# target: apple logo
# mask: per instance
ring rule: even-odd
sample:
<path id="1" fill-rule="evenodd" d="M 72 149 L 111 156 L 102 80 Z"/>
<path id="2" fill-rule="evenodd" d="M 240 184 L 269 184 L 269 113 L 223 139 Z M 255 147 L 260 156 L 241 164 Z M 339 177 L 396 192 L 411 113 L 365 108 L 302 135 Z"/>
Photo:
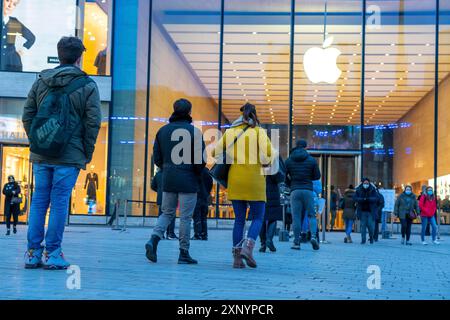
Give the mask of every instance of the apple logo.
<path id="1" fill-rule="evenodd" d="M 333 42 L 333 37 L 330 37 L 325 39 L 322 45 L 322 48 L 318 47 L 314 47 L 307 50 L 304 55 L 303 61 L 305 72 L 309 80 L 314 83 L 325 82 L 331 84 L 336 82 L 340 76 L 342 72 L 337 66 L 337 58 L 342 52 L 336 48 L 330 47 Z"/>

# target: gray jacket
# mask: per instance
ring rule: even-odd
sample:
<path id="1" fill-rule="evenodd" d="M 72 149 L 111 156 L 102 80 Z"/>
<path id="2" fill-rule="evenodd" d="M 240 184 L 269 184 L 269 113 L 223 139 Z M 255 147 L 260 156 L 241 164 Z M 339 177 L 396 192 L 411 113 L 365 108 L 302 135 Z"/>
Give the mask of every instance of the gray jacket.
<path id="1" fill-rule="evenodd" d="M 92 160 L 94 149 L 101 123 L 101 107 L 98 89 L 95 83 L 92 82 L 70 94 L 70 99 L 82 123 L 74 133 L 63 155 L 58 158 L 53 158 L 31 153 L 30 158 L 31 162 L 58 165 L 74 166 L 81 169 L 85 169 L 87 164 Z M 37 113 L 39 106 L 50 88 L 66 86 L 75 78 L 86 74 L 75 66 L 64 65 L 56 68 L 42 71 L 29 93 L 23 112 L 22 121 L 27 135 L 29 134 L 33 118 Z"/>
<path id="2" fill-rule="evenodd" d="M 394 214 L 401 219 L 405 219 L 409 214 L 413 210 L 418 216 L 420 211 L 416 195 L 415 196 L 412 192 L 409 196 L 404 192 L 400 194 L 396 200 L 394 210 Z"/>

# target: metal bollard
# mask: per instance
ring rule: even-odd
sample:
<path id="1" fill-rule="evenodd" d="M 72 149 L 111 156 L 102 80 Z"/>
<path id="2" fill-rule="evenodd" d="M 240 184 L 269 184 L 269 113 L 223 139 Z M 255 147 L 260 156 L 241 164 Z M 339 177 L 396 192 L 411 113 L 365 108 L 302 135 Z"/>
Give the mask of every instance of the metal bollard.
<path id="1" fill-rule="evenodd" d="M 122 231 L 126 231 L 127 216 L 128 206 L 128 200 L 125 201 L 124 212 L 124 219 Z"/>
<path id="2" fill-rule="evenodd" d="M 119 223 L 119 203 L 118 201 L 115 205 L 115 213 L 114 211 L 115 216 L 115 220 L 113 224 L 112 230 L 120 230 Z"/>

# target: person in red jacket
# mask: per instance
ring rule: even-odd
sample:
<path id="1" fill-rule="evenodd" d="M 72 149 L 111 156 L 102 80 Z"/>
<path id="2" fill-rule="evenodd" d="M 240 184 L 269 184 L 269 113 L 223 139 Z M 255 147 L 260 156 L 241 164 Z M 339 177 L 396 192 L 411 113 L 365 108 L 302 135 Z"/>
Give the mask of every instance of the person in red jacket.
<path id="1" fill-rule="evenodd" d="M 432 228 L 432 239 L 434 244 L 440 244 L 438 240 L 436 239 L 437 227 L 435 215 L 437 209 L 437 205 L 436 198 L 433 191 L 433 188 L 429 186 L 426 189 L 426 193 L 421 196 L 419 202 L 420 212 L 422 225 L 421 236 L 422 244 L 427 245 L 425 238 L 426 227 L 429 222 Z"/>

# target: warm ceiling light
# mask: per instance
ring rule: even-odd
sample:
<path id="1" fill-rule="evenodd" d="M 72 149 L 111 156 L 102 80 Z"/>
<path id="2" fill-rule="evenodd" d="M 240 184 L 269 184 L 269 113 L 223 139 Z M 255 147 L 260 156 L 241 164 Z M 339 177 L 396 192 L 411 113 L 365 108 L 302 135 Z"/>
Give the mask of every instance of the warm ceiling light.
<path id="1" fill-rule="evenodd" d="M 379 73 L 379 70 L 374 71 L 377 73 Z"/>
<path id="2" fill-rule="evenodd" d="M 362 44 L 358 43 L 355 45 L 359 46 Z"/>
<path id="3" fill-rule="evenodd" d="M 261 53 L 257 53 L 258 56 L 261 56 L 263 54 Z"/>
<path id="4" fill-rule="evenodd" d="M 233 69 L 233 72 L 237 72 L 237 70 L 235 69 Z"/>
<path id="5" fill-rule="evenodd" d="M 423 55 L 421 54 L 420 52 L 418 55 L 419 57 Z"/>
<path id="6" fill-rule="evenodd" d="M 239 79 L 239 76 L 236 76 L 236 79 Z"/>
<path id="7" fill-rule="evenodd" d="M 415 65 L 415 62 L 412 62 L 411 65 Z"/>
<path id="8" fill-rule="evenodd" d="M 395 44 L 393 43 L 391 43 L 391 46 L 395 46 Z"/>
<path id="9" fill-rule="evenodd" d="M 264 83 L 264 86 L 267 86 L 267 83 Z"/>
<path id="10" fill-rule="evenodd" d="M 255 35 L 258 33 L 256 32 L 251 32 Z"/>
<path id="11" fill-rule="evenodd" d="M 239 86 L 243 85 L 241 84 L 243 83 L 238 83 Z"/>
<path id="12" fill-rule="evenodd" d="M 235 62 L 231 61 L 228 63 L 232 64 Z"/>
<path id="13" fill-rule="evenodd" d="M 265 72 L 264 68 L 263 70 L 262 68 L 261 72 Z"/>
<path id="14" fill-rule="evenodd" d="M 259 64 L 263 64 L 262 60 L 261 62 L 260 60 Z"/>
<path id="15" fill-rule="evenodd" d="M 266 76 L 263 76 L 263 79 L 266 79 Z"/>
<path id="16" fill-rule="evenodd" d="M 386 53 L 385 56 L 389 56 L 389 53 Z"/>
<path id="17" fill-rule="evenodd" d="M 370 78 L 373 80 L 376 80 L 376 78 L 374 77 Z"/>
<path id="18" fill-rule="evenodd" d="M 384 65 L 384 62 L 381 62 L 380 65 Z"/>
<path id="19" fill-rule="evenodd" d="M 353 56 L 356 56 L 358 54 L 354 53 L 353 52 Z"/>
<path id="20" fill-rule="evenodd" d="M 269 100 L 268 98 L 267 102 L 271 102 L 270 98 Z"/>

